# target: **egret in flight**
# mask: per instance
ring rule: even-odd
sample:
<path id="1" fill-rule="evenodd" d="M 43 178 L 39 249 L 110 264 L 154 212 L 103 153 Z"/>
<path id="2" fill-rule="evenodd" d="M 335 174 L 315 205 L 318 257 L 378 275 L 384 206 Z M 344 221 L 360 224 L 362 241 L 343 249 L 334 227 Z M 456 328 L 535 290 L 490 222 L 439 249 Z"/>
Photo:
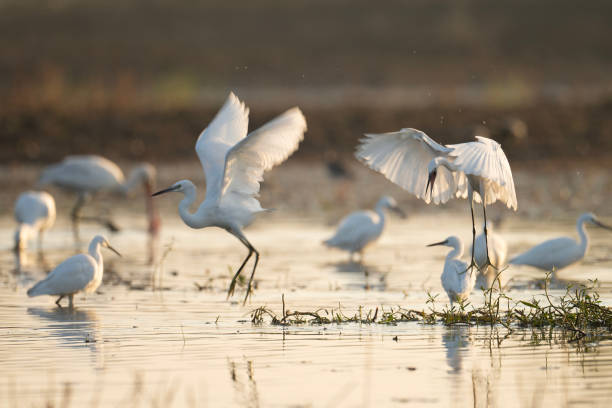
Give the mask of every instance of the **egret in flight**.
<path id="1" fill-rule="evenodd" d="M 36 233 L 38 236 L 38 251 L 42 252 L 42 240 L 44 232 L 53 226 L 56 216 L 56 210 L 54 198 L 49 193 L 42 191 L 28 191 L 19 195 L 14 208 L 14 215 L 18 225 L 14 238 L 15 240 L 15 252 L 26 249 L 28 240 Z"/>
<path id="2" fill-rule="evenodd" d="M 69 296 L 69 307 L 73 307 L 73 297 L 77 292 L 92 293 L 99 287 L 102 281 L 104 267 L 102 255 L 100 251 L 100 247 L 105 247 L 111 250 L 120 256 L 119 252 L 111 247 L 107 239 L 103 236 L 97 235 L 92 240 L 89 246 L 87 254 L 80 254 L 72 256 L 61 263 L 54 269 L 49 274 L 46 278 L 40 281 L 27 291 L 29 297 L 44 295 L 59 296 L 55 303 L 61 307 L 60 302 L 65 296 Z"/>
<path id="3" fill-rule="evenodd" d="M 343 218 L 340 223 L 334 236 L 323 242 L 326 246 L 338 248 L 349 252 L 351 260 L 354 253 L 358 252 L 362 258 L 365 247 L 375 242 L 381 236 L 385 223 L 385 209 L 391 210 L 397 213 L 404 218 L 405 214 L 398 206 L 395 200 L 391 197 L 387 196 L 382 196 L 376 205 L 374 210 L 356 211 Z"/>
<path id="4" fill-rule="evenodd" d="M 482 278 L 482 283 L 479 279 L 479 284 L 487 289 L 492 286 L 500 270 L 506 265 L 507 257 L 507 244 L 503 237 L 494 231 L 489 223 L 487 223 L 488 237 L 488 252 L 487 249 L 487 244 L 484 231 L 476 237 L 474 245 L 474 255 L 476 264 L 480 272 L 478 279 Z M 487 251 L 488 254 L 491 265 L 487 265 Z M 500 284 L 501 282 L 501 275 L 500 277 Z"/>
<path id="5" fill-rule="evenodd" d="M 576 225 L 580 239 L 579 243 L 572 238 L 564 237 L 548 240 L 511 259 L 509 263 L 515 265 L 527 265 L 547 271 L 559 270 L 581 260 L 585 255 L 589 245 L 589 239 L 586 230 L 585 224 L 588 223 L 605 229 L 612 230 L 612 227 L 604 224 L 599 221 L 593 213 L 584 213 L 578 219 Z"/>
<path id="6" fill-rule="evenodd" d="M 180 192 L 185 196 L 179 205 L 179 214 L 185 224 L 194 229 L 213 227 L 223 228 L 237 238 L 248 250 L 248 254 L 234 275 L 228 291 L 228 297 L 233 294 L 237 279 L 251 256 L 256 254 L 244 301 L 248 299 L 260 254 L 248 240 L 242 230 L 251 223 L 256 214 L 264 211 L 257 198 L 264 171 L 268 170 L 286 160 L 298 147 L 307 128 L 305 118 L 298 107 L 290 109 L 258 129 L 247 134 L 249 109 L 231 92 L 226 102 L 206 129 L 200 134 L 195 147 L 206 177 L 206 192 L 205 199 L 193 214 L 189 209 L 196 199 L 196 188 L 190 180 L 180 180 L 169 188 L 156 192 L 154 196 L 169 192 Z"/>
<path id="7" fill-rule="evenodd" d="M 117 227 L 109 220 L 98 217 L 81 217 L 80 213 L 82 208 L 88 199 L 97 192 L 104 191 L 126 194 L 140 185 L 144 186 L 149 225 L 149 233 L 152 235 L 156 234 L 159 228 L 159 218 L 154 208 L 151 198 L 155 182 L 156 170 L 150 163 L 143 163 L 134 168 L 127 180 L 119 167 L 113 162 L 103 157 L 92 155 L 84 155 L 82 156 L 69 156 L 59 163 L 47 167 L 43 172 L 37 184 L 42 185 L 52 184 L 68 191 L 76 193 L 78 197 L 71 213 L 75 238 L 78 240 L 78 223 L 80 219 L 91 220 L 99 222 L 106 226 L 110 231 L 118 231 Z"/>
<path id="8" fill-rule="evenodd" d="M 463 242 L 457 236 L 451 236 L 443 241 L 427 245 L 428 247 L 435 246 L 447 246 L 453 248 L 446 257 L 443 272 L 441 276 L 441 283 L 449 298 L 451 305 L 455 302 L 467 300 L 474 287 L 476 279 L 476 274 L 472 270 L 468 270 L 467 264 L 461 260 L 464 250 Z"/>
<path id="9" fill-rule="evenodd" d="M 380 134 L 366 134 L 356 152 L 357 158 L 373 169 L 381 173 L 391 181 L 428 203 L 432 201 L 436 204 L 446 203 L 452 197 L 468 198 L 472 219 L 472 255 L 469 269 L 476 265 L 474 258 L 474 244 L 476 231 L 474 220 L 473 201 L 482 202 L 485 227 L 485 243 L 487 243 L 486 214 L 486 206 L 500 200 L 509 208 L 516 210 L 517 202 L 511 170 L 507 159 L 499 144 L 493 140 L 476 135 L 476 141 L 452 145 L 443 146 L 434 141 L 423 132 L 412 128 L 406 128 L 396 132 Z M 487 252 L 487 265 L 492 264 Z"/>

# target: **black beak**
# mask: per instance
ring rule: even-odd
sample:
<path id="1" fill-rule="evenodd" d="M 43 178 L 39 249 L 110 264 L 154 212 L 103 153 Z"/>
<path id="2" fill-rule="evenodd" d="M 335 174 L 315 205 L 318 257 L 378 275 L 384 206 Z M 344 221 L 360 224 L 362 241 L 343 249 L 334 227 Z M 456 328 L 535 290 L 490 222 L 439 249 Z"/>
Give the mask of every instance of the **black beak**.
<path id="1" fill-rule="evenodd" d="M 403 219 L 407 218 L 407 216 L 406 214 L 401 208 L 397 207 L 392 207 L 391 210 L 395 212 Z"/>
<path id="2" fill-rule="evenodd" d="M 172 192 L 178 189 L 178 187 L 172 186 L 171 187 L 161 190 L 152 194 L 153 197 L 156 196 L 169 192 Z"/>
<path id="3" fill-rule="evenodd" d="M 429 247 L 443 245 L 447 244 L 448 240 L 443 240 L 445 241 L 439 241 L 441 242 L 433 243 L 426 246 Z"/>
<path id="4" fill-rule="evenodd" d="M 430 197 L 430 199 L 433 193 L 433 189 L 435 181 L 437 175 L 437 171 L 435 170 L 430 173 L 429 174 L 428 181 L 426 187 L 426 193 L 425 195 L 426 197 L 429 190 Z"/>
<path id="5" fill-rule="evenodd" d="M 612 227 L 602 223 L 596 220 L 591 221 L 597 226 L 608 230 L 612 230 Z"/>

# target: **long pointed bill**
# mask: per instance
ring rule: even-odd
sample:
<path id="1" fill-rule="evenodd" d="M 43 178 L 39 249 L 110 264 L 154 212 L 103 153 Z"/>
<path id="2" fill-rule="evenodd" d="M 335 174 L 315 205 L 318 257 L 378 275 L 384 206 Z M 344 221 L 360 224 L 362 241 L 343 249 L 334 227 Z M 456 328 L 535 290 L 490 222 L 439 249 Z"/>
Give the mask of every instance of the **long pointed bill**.
<path id="1" fill-rule="evenodd" d="M 440 242 L 434 243 L 427 245 L 427 247 L 437 246 L 444 245 L 447 243 L 447 240 L 445 240 Z"/>
<path id="2" fill-rule="evenodd" d="M 117 250 L 112 247 L 113 246 L 108 245 L 107 248 L 115 253 L 119 256 L 122 257 L 122 256 Z"/>
<path id="3" fill-rule="evenodd" d="M 407 216 L 406 214 L 401 208 L 397 207 L 392 207 L 391 210 L 398 214 L 401 218 L 407 218 Z"/>
<path id="4" fill-rule="evenodd" d="M 178 187 L 172 186 L 170 187 L 152 194 L 153 197 L 156 196 L 169 192 L 171 192 L 175 191 Z"/>
<path id="5" fill-rule="evenodd" d="M 433 189 L 435 181 L 437 174 L 437 172 L 435 170 L 430 173 L 429 172 L 428 181 L 426 187 L 426 195 L 425 193 L 426 197 L 429 190 L 430 198 L 431 198 L 433 194 Z"/>
<path id="6" fill-rule="evenodd" d="M 612 227 L 602 223 L 596 220 L 593 220 L 593 223 L 597 226 L 605 229 L 610 230 L 612 231 Z"/>

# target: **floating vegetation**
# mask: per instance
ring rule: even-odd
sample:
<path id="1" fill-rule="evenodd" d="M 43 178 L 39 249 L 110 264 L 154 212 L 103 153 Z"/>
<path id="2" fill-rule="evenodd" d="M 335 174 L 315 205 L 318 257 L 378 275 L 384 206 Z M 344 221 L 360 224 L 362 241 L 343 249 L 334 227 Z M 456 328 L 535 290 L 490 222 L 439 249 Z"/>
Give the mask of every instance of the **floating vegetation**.
<path id="1" fill-rule="evenodd" d="M 545 278 L 544 294 L 529 301 L 515 301 L 502 292 L 500 287 L 483 291 L 485 301 L 483 306 L 476 307 L 466 302 L 436 310 L 435 303 L 437 295 L 428 294 L 427 310 L 416 310 L 403 308 L 399 306 L 393 307 L 380 306 L 366 311 L 362 306 L 352 314 L 347 314 L 339 304 L 337 308 L 322 308 L 311 311 L 293 311 L 286 308 L 284 294 L 282 298 L 282 313 L 278 315 L 268 307 L 262 306 L 251 312 L 251 321 L 255 324 L 261 324 L 269 320 L 271 324 L 285 326 L 305 324 L 359 323 L 366 324 L 388 324 L 393 325 L 403 322 L 418 322 L 422 324 L 465 325 L 479 325 L 502 326 L 510 331 L 521 328 L 554 329 L 570 332 L 572 342 L 587 337 L 600 336 L 612 334 L 612 309 L 603 305 L 596 290 L 597 281 L 590 281 L 586 284 L 568 285 L 564 294 L 554 302 L 548 291 L 551 276 L 550 272 Z"/>

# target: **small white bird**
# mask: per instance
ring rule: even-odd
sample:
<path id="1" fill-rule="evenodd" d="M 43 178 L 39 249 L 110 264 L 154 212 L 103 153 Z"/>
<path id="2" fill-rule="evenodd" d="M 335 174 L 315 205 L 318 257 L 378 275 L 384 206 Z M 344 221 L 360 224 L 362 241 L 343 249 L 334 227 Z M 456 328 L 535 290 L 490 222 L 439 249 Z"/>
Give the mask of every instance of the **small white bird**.
<path id="1" fill-rule="evenodd" d="M 453 248 L 446 257 L 444 268 L 441 278 L 441 283 L 447 294 L 451 303 L 461 300 L 463 301 L 468 299 L 470 294 L 474 287 L 476 279 L 476 274 L 472 270 L 468 270 L 467 264 L 460 260 L 464 251 L 463 243 L 457 236 L 449 236 L 446 240 L 428 245 L 428 247 L 441 245 Z"/>
<path id="2" fill-rule="evenodd" d="M 16 251 L 25 250 L 29 239 L 36 233 L 38 234 L 38 250 L 42 252 L 42 240 L 44 232 L 53 226 L 56 216 L 56 210 L 54 198 L 49 193 L 42 191 L 28 191 L 19 195 L 16 201 L 14 211 L 14 215 L 18 225 L 14 238 Z"/>
<path id="3" fill-rule="evenodd" d="M 453 197 L 468 198 L 472 216 L 472 249 L 476 233 L 474 221 L 473 201 L 482 202 L 485 222 L 485 242 L 487 237 L 486 222 L 486 206 L 500 200 L 509 208 L 516 210 L 517 202 L 511 170 L 507 159 L 499 144 L 493 140 L 476 135 L 476 141 L 446 146 L 438 144 L 421 131 L 409 127 L 396 132 L 377 134 L 366 134 L 356 152 L 356 157 L 373 169 L 381 173 L 391 181 L 428 203 L 432 201 L 436 204 L 444 203 Z M 476 265 L 473 251 L 469 268 Z M 487 264 L 492 264 L 488 258 Z"/>
<path id="4" fill-rule="evenodd" d="M 111 247 L 105 236 L 97 235 L 92 240 L 89 245 L 88 254 L 80 254 L 72 256 L 61 263 L 53 270 L 49 274 L 46 278 L 40 281 L 27 291 L 29 297 L 44 295 L 59 296 L 55 303 L 61 307 L 60 302 L 65 296 L 69 296 L 69 307 L 73 307 L 73 297 L 77 292 L 92 293 L 99 287 L 102 281 L 104 267 L 102 255 L 100 251 L 100 246 L 105 247 L 111 250 L 120 256 L 119 252 Z"/>
<path id="5" fill-rule="evenodd" d="M 154 196 L 169 192 L 182 192 L 186 197 L 179 203 L 179 213 L 185 224 L 192 228 L 220 227 L 232 234 L 250 251 L 232 278 L 227 297 L 232 296 L 238 276 L 254 252 L 255 258 L 246 293 L 245 303 L 251 291 L 252 282 L 259 259 L 259 253 L 243 234 L 242 229 L 250 224 L 256 214 L 264 211 L 257 198 L 264 171 L 268 170 L 286 160 L 298 147 L 307 128 L 305 118 L 298 107 L 290 109 L 258 129 L 248 134 L 248 108 L 231 92 L 228 99 L 210 124 L 200 135 L 196 143 L 196 151 L 204 170 L 206 178 L 206 198 L 192 214 L 189 209 L 196 199 L 196 188 L 190 180 L 182 180 L 166 189 L 156 192 Z"/>
<path id="6" fill-rule="evenodd" d="M 63 189 L 76 193 L 78 198 L 71 212 L 75 238 L 78 238 L 78 220 L 83 219 L 96 221 L 104 224 L 110 231 L 118 231 L 117 227 L 109 220 L 98 217 L 81 217 L 80 212 L 83 206 L 90 197 L 96 193 L 103 191 L 126 194 L 139 185 L 143 185 L 146 199 L 149 222 L 149 232 L 152 234 L 156 233 L 159 227 L 159 218 L 154 208 L 150 197 L 154 187 L 156 174 L 155 169 L 151 164 L 143 163 L 134 168 L 126 181 L 122 171 L 115 163 L 105 158 L 94 155 L 85 155 L 81 156 L 68 156 L 60 163 L 46 167 L 37 184 L 42 186 L 52 184 Z"/>
<path id="7" fill-rule="evenodd" d="M 488 237 L 488 254 L 491 265 L 487 265 L 487 245 L 484 231 L 476 237 L 474 245 L 475 245 L 474 254 L 476 264 L 480 272 L 478 275 L 478 285 L 487 289 L 491 287 L 494 282 L 497 275 L 506 264 L 507 258 L 507 244 L 503 237 L 493 231 L 490 223 L 487 223 Z M 498 278 L 501 280 L 501 276 Z"/>
<path id="8" fill-rule="evenodd" d="M 547 271 L 559 270 L 581 260 L 585 255 L 589 244 L 589 240 L 584 223 L 588 223 L 605 229 L 612 230 L 612 227 L 604 224 L 599 221 L 593 213 L 584 213 L 578 219 L 576 225 L 580 238 L 580 242 L 568 237 L 564 237 L 548 240 L 511 259 L 509 263 L 515 265 L 527 265 Z"/>
<path id="9" fill-rule="evenodd" d="M 352 260 L 353 254 L 357 252 L 363 257 L 363 250 L 369 245 L 375 242 L 381 236 L 385 223 L 385 215 L 384 210 L 389 209 L 399 214 L 400 216 L 405 217 L 404 213 L 398 206 L 395 200 L 389 196 L 382 196 L 376 205 L 374 211 L 370 210 L 358 211 L 352 213 L 343 218 L 340 223 L 334 236 L 323 242 L 327 247 L 333 247 L 348 251 Z"/>

